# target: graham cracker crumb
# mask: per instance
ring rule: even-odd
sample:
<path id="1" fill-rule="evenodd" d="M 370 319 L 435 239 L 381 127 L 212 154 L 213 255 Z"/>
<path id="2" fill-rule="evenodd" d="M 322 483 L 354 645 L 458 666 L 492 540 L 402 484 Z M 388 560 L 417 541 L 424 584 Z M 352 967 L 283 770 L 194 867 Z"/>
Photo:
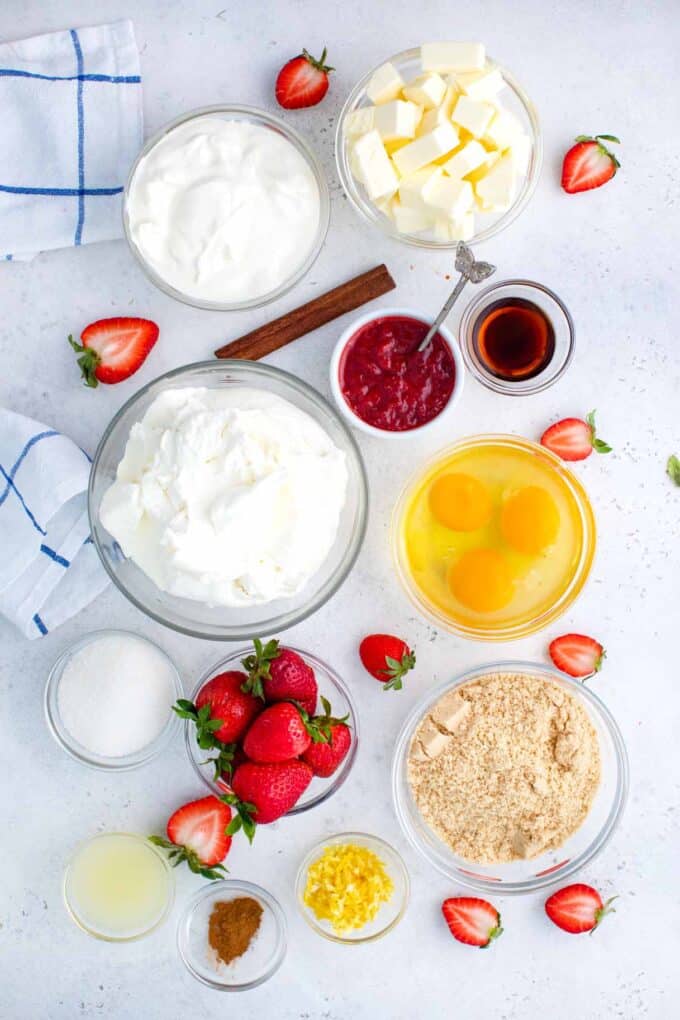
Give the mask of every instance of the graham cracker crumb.
<path id="1" fill-rule="evenodd" d="M 471 862 L 490 864 L 536 857 L 563 844 L 581 826 L 589 811 L 600 782 L 601 766 L 598 736 L 584 707 L 569 693 L 550 681 L 529 674 L 494 674 L 483 676 L 443 696 L 415 730 L 409 755 L 408 776 L 414 800 L 428 826 L 456 853 Z"/>

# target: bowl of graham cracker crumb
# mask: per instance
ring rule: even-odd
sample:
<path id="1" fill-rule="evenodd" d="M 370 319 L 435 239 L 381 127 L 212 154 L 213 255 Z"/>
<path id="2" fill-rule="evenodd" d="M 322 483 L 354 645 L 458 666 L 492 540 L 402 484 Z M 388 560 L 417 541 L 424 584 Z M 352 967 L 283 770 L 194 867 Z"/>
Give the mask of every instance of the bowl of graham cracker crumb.
<path id="1" fill-rule="evenodd" d="M 409 841 L 433 866 L 453 880 L 478 890 L 512 894 L 531 892 L 565 879 L 594 858 L 608 843 L 620 819 L 628 791 L 628 765 L 623 737 L 605 705 L 585 684 L 542 664 L 509 661 L 476 668 L 434 689 L 411 711 L 399 735 L 393 764 L 392 783 L 396 814 Z"/>

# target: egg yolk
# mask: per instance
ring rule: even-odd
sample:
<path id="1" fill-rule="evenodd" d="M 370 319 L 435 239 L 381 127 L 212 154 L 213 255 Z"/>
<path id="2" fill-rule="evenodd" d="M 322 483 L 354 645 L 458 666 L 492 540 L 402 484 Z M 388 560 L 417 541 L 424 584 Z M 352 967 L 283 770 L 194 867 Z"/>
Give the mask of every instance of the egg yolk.
<path id="1" fill-rule="evenodd" d="M 465 606 L 478 612 L 491 612 L 501 609 L 511 601 L 514 593 L 511 571 L 502 554 L 496 550 L 488 548 L 477 548 L 466 552 L 449 569 L 448 581 L 454 596 Z"/>
<path id="2" fill-rule="evenodd" d="M 432 513 L 439 523 L 452 530 L 467 532 L 476 530 L 486 525 L 492 516 L 492 503 L 490 495 L 485 485 L 473 476 L 462 473 L 451 473 L 440 476 L 433 484 L 429 493 L 429 502 Z"/>
<path id="3" fill-rule="evenodd" d="M 539 553 L 556 540 L 560 523 L 559 512 L 553 499 L 546 490 L 538 486 L 528 486 L 517 491 L 506 500 L 501 511 L 501 530 L 506 541 L 515 549 L 522 553 L 530 555 Z"/>

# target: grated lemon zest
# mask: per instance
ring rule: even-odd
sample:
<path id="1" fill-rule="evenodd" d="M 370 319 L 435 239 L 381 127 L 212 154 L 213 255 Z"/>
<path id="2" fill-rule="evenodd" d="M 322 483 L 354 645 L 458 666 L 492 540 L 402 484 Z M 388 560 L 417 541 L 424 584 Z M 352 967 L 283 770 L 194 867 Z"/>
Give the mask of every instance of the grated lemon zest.
<path id="1" fill-rule="evenodd" d="M 329 922 L 335 931 L 340 934 L 360 928 L 375 918 L 382 905 L 390 900 L 395 886 L 386 871 L 383 861 L 371 850 L 354 844 L 340 844 L 326 847 L 320 856 L 309 867 L 303 901 L 314 913 L 317 919 Z"/>

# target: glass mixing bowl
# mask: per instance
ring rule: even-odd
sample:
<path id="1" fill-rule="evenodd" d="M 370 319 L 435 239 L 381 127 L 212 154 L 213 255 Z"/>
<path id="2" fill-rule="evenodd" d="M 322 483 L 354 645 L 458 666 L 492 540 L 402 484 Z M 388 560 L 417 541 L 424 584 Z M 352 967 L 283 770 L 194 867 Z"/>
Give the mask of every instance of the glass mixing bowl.
<path id="1" fill-rule="evenodd" d="M 308 810 L 322 803 L 332 796 L 347 779 L 354 763 L 359 741 L 359 718 L 356 706 L 348 686 L 330 666 L 308 651 L 286 645 L 299 654 L 312 667 L 318 684 L 319 698 L 318 710 L 321 711 L 320 697 L 325 697 L 330 702 L 333 716 L 338 719 L 348 715 L 347 723 L 353 736 L 351 746 L 345 758 L 335 773 L 328 778 L 314 777 L 304 794 L 286 815 L 294 815 Z M 209 759 L 209 752 L 198 747 L 195 737 L 195 725 L 187 721 L 185 725 L 185 745 L 190 762 L 201 780 L 217 796 L 223 795 L 228 788 L 225 784 L 215 780 L 214 769 Z M 191 695 L 191 701 L 195 701 L 201 689 L 213 677 L 220 673 L 232 670 L 242 670 L 241 660 L 254 651 L 251 646 L 236 651 L 216 663 L 203 673 Z"/>
<path id="2" fill-rule="evenodd" d="M 408 596 L 422 614 L 437 626 L 465 637 L 477 640 L 502 641 L 517 639 L 538 631 L 553 622 L 571 606 L 585 585 L 594 559 L 596 544 L 595 519 L 589 499 L 580 481 L 569 471 L 558 457 L 542 446 L 518 436 L 489 434 L 469 437 L 442 449 L 416 471 L 404 487 L 393 512 L 391 530 L 391 547 L 397 575 Z M 518 452 L 528 458 L 539 458 L 541 465 L 556 473 L 568 496 L 578 523 L 580 539 L 572 561 L 566 583 L 560 587 L 553 602 L 532 618 L 524 614 L 516 623 L 511 619 L 498 618 L 476 623 L 454 618 L 433 600 L 414 579 L 404 537 L 404 524 L 414 496 L 426 478 L 438 465 L 457 453 L 487 448 L 506 448 L 509 454 Z"/>
<path id="3" fill-rule="evenodd" d="M 337 411 L 314 389 L 289 373 L 263 364 L 236 360 L 197 363 L 173 370 L 140 389 L 115 415 L 101 439 L 91 468 L 88 501 L 92 537 L 103 564 L 118 589 L 142 612 L 172 629 L 195 637 L 226 641 L 240 641 L 285 630 L 312 614 L 334 594 L 351 570 L 362 544 L 367 524 L 368 492 L 366 475 L 360 451 L 349 429 Z M 132 426 L 139 421 L 155 398 L 166 390 L 189 387 L 223 388 L 245 386 L 274 393 L 310 416 L 345 454 L 348 474 L 346 498 L 334 543 L 324 562 L 302 590 L 292 597 L 249 607 L 211 607 L 201 602 L 178 597 L 163 591 L 128 557 L 99 521 L 99 510 L 103 494 L 114 481 Z"/>
<path id="4" fill-rule="evenodd" d="M 429 236 L 399 233 L 391 220 L 370 201 L 363 187 L 351 171 L 348 141 L 344 127 L 346 118 L 357 109 L 371 104 L 366 96 L 366 89 L 375 71 L 386 63 L 390 62 L 407 82 L 422 73 L 419 47 L 406 50 L 383 60 L 360 79 L 348 96 L 338 119 L 335 143 L 336 161 L 341 184 L 353 207 L 362 217 L 389 236 L 410 246 L 434 250 L 455 250 L 458 241 L 440 242 Z M 487 62 L 498 66 L 507 87 L 502 94 L 503 107 L 518 118 L 531 142 L 528 168 L 511 206 L 505 212 L 484 214 L 478 212 L 475 217 L 476 233 L 467 243 L 474 244 L 490 239 L 511 224 L 525 208 L 533 194 L 540 174 L 543 151 L 541 133 L 537 111 L 527 95 L 511 73 L 500 66 L 489 56 Z"/>
<path id="5" fill-rule="evenodd" d="M 397 816 L 405 835 L 418 852 L 439 871 L 453 881 L 482 892 L 504 895 L 535 892 L 556 883 L 563 883 L 597 856 L 609 842 L 621 818 L 627 796 L 629 779 L 627 754 L 620 730 L 604 703 L 588 686 L 546 665 L 519 661 L 506 661 L 478 667 L 440 685 L 428 693 L 410 712 L 398 736 L 392 767 L 392 793 Z M 413 735 L 424 715 L 443 695 L 488 674 L 500 672 L 528 674 L 557 684 L 577 699 L 585 710 L 598 735 L 602 770 L 601 782 L 590 811 L 581 827 L 560 847 L 530 860 L 520 860 L 491 865 L 472 863 L 455 854 L 424 821 L 411 794 L 407 773 L 408 754 Z"/>
<path id="6" fill-rule="evenodd" d="M 328 185 L 320 161 L 303 137 L 294 129 L 281 119 L 260 109 L 243 105 L 215 105 L 194 110 L 184 114 L 165 125 L 146 142 L 133 164 L 125 187 L 123 205 L 123 225 L 125 237 L 133 255 L 149 279 L 163 292 L 181 302 L 192 306 L 215 311 L 226 311 L 264 306 L 286 293 L 304 277 L 314 263 L 323 245 L 328 229 L 330 217 L 330 201 Z M 282 136 L 295 147 L 308 164 L 317 184 L 319 193 L 319 221 L 314 243 L 305 259 L 286 280 L 270 292 L 246 300 L 227 302 L 212 301 L 189 295 L 178 290 L 161 277 L 151 265 L 132 237 L 129 222 L 129 197 L 139 163 L 163 138 L 180 125 L 204 116 L 213 116 L 228 120 L 245 121 L 265 128 Z"/>

